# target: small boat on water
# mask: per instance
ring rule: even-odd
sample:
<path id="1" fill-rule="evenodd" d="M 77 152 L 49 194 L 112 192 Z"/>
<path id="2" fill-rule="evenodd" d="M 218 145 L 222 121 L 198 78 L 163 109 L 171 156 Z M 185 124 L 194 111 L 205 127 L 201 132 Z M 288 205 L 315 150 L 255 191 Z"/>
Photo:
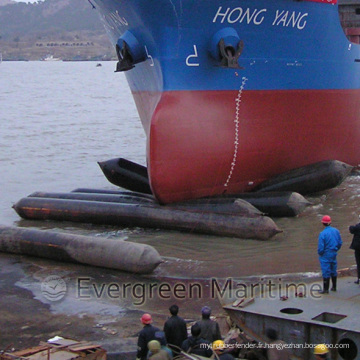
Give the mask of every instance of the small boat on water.
<path id="1" fill-rule="evenodd" d="M 124 71 L 138 110 L 147 138 L 147 171 L 151 191 L 160 203 L 169 203 L 211 196 L 249 192 L 268 179 L 291 170 L 331 159 L 357 166 L 360 162 L 360 113 L 358 109 L 360 98 L 360 47 L 356 30 L 341 26 L 338 0 L 233 0 L 221 1 L 159 0 L 155 1 L 135 0 L 91 0 L 99 14 L 118 55 L 117 71 Z"/>
<path id="2" fill-rule="evenodd" d="M 61 61 L 62 59 L 54 57 L 54 56 L 50 54 L 51 55 L 48 55 L 41 60 L 43 61 Z"/>

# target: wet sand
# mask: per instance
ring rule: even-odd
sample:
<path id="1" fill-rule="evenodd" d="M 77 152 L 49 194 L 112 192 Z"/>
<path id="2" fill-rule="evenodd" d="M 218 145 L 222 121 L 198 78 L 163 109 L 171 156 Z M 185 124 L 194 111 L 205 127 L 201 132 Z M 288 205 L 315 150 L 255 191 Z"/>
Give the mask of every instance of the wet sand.
<path id="1" fill-rule="evenodd" d="M 344 243 L 339 259 L 339 268 L 354 264 L 353 251 L 349 249 L 351 238 L 347 226 L 358 222 L 360 189 L 360 176 L 351 176 L 337 188 L 315 197 L 314 205 L 295 218 L 280 218 L 275 221 L 284 231 L 272 240 L 264 242 L 143 229 L 130 229 L 117 226 L 94 226 L 90 224 L 76 224 L 68 222 L 28 221 L 20 219 L 11 206 L 20 199 L 35 191 L 67 192 L 79 187 L 113 189 L 100 170 L 96 162 L 120 156 L 141 164 L 146 164 L 144 152 L 146 139 L 124 75 L 113 76 L 113 64 L 104 64 L 101 71 L 91 63 L 6 62 L 3 74 L 4 90 L 7 94 L 3 123 L 13 125 L 3 127 L 3 142 L 0 153 L 2 165 L 0 211 L 1 224 L 95 236 L 115 237 L 154 246 L 166 260 L 152 276 L 136 276 L 116 271 L 78 265 L 58 263 L 42 259 L 0 253 L 0 350 L 8 348 L 21 349 L 36 345 L 56 335 L 70 338 L 98 342 L 112 352 L 128 347 L 134 349 L 135 336 L 142 327 L 139 320 L 142 312 L 150 312 L 154 318 L 154 324 L 161 328 L 168 315 L 168 307 L 175 302 L 181 307 L 180 315 L 189 320 L 198 319 L 202 305 L 212 305 L 214 315 L 224 314 L 218 301 L 206 293 L 209 289 L 206 279 L 213 276 L 221 278 L 293 272 L 320 271 L 316 251 L 317 237 L 321 227 L 320 220 L 323 214 L 332 215 L 335 226 L 341 231 Z M 200 284 L 204 292 L 201 296 L 184 296 L 180 290 L 175 298 L 174 290 L 152 297 L 147 293 L 142 303 L 141 291 L 153 285 L 179 285 L 193 281 Z M 65 283 L 64 297 L 53 302 L 45 298 L 41 288 L 50 279 L 60 281 L 51 285 L 55 290 Z M 128 292 L 119 295 L 117 289 L 129 284 Z M 55 84 L 50 92 L 44 83 Z M 23 81 L 23 73 L 28 74 L 27 81 Z"/>
<path id="2" fill-rule="evenodd" d="M 97 227 L 89 225 L 49 222 L 36 222 L 37 229 L 71 232 L 84 235 L 113 236 L 154 246 L 165 260 L 151 275 L 134 275 L 119 271 L 75 264 L 63 263 L 38 258 L 0 253 L 0 350 L 11 349 L 19 350 L 36 345 L 55 336 L 94 342 L 101 345 L 110 353 L 135 351 L 137 336 L 142 327 L 140 317 L 145 312 L 152 313 L 155 326 L 162 328 L 169 314 L 168 307 L 175 303 L 180 306 L 180 316 L 190 321 L 199 319 L 202 306 L 209 305 L 213 308 L 213 314 L 224 321 L 226 315 L 212 289 L 212 279 L 223 281 L 227 279 L 245 279 L 256 282 L 269 276 L 282 277 L 276 274 L 303 273 L 305 278 L 311 276 L 319 277 L 320 268 L 316 252 L 317 236 L 321 229 L 319 221 L 322 213 L 329 213 L 336 221 L 334 226 L 340 228 L 344 243 L 338 258 L 338 268 L 345 268 L 355 264 L 353 251 L 349 249 L 351 238 L 347 226 L 357 220 L 360 177 L 349 177 L 344 184 L 323 196 L 319 205 L 312 206 L 296 218 L 280 218 L 275 221 L 286 231 L 267 242 L 227 239 L 176 232 L 148 231 L 143 229 L 118 231 L 113 227 Z M 33 227 L 35 222 L 18 219 L 12 226 Z M 44 290 L 61 289 L 49 298 Z"/>
<path id="3" fill-rule="evenodd" d="M 266 284 L 269 279 L 278 280 L 280 275 L 273 275 L 266 278 L 256 276 L 240 279 L 185 279 L 160 277 L 156 274 L 140 276 L 112 270 L 74 264 L 55 262 L 45 259 L 0 253 L 0 350 L 19 350 L 34 346 L 56 336 L 95 343 L 107 350 L 109 357 L 122 352 L 121 358 L 131 359 L 136 351 L 137 334 L 143 328 L 139 318 L 145 311 L 153 315 L 153 324 L 161 329 L 169 314 L 168 307 L 174 303 L 179 304 L 181 316 L 190 323 L 199 319 L 201 307 L 206 304 L 211 306 L 222 330 L 223 336 L 227 333 L 226 315 L 217 296 L 214 296 L 214 289 L 224 290 L 224 281 L 233 280 L 235 284 L 255 284 L 259 283 Z M 319 273 L 306 273 L 304 274 L 287 274 L 282 280 L 300 282 L 317 281 L 321 284 Z M 50 298 L 45 287 L 51 283 L 54 289 L 63 287 L 64 293 L 59 292 L 59 299 Z M 354 276 L 354 267 L 342 272 L 342 274 Z M 244 296 L 243 291 L 238 296 Z"/>
<path id="4" fill-rule="evenodd" d="M 162 329 L 167 318 L 169 306 L 176 302 L 180 307 L 180 315 L 189 321 L 198 319 L 204 299 L 182 299 L 184 293 L 179 293 L 175 300 L 172 291 L 166 291 L 168 286 L 173 286 L 175 280 L 159 280 L 152 276 L 137 276 L 117 271 L 72 264 L 54 262 L 44 259 L 0 253 L 0 350 L 18 350 L 34 346 L 55 336 L 93 342 L 101 345 L 110 353 L 136 350 L 137 333 L 143 328 L 139 318 L 145 312 L 150 312 L 154 320 L 154 325 Z M 42 287 L 47 279 L 56 277 L 64 279 L 66 283 L 66 295 L 58 301 L 50 301 L 44 295 Z M 224 313 L 216 299 L 206 299 L 206 303 L 213 308 L 213 313 Z M 152 285 L 154 289 L 156 284 L 163 284 L 164 292 L 159 297 L 159 292 L 153 291 L 153 296 L 147 291 Z M 138 286 L 125 293 L 121 293 L 121 288 L 130 284 Z M 114 291 L 116 286 L 120 287 L 119 292 Z M 147 289 L 142 297 L 142 289 Z"/>

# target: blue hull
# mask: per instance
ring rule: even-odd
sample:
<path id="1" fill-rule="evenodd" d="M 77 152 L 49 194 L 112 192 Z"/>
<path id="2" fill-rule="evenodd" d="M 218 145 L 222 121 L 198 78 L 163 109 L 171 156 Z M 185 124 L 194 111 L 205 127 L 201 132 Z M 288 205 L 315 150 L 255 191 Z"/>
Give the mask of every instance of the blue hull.
<path id="1" fill-rule="evenodd" d="M 137 41 L 140 60 L 135 71 L 140 72 L 147 71 L 155 77 L 144 83 L 135 83 L 129 80 L 133 91 L 217 90 L 237 90 L 239 86 L 239 78 L 247 77 L 247 90 L 314 89 L 358 89 L 360 84 L 358 76 L 360 72 L 360 49 L 358 45 L 349 43 L 340 24 L 337 5 L 318 2 L 283 0 L 201 1 L 96 0 L 96 4 L 113 44 L 120 43 L 119 39 L 127 32 L 131 33 Z M 235 46 L 239 40 L 244 42 L 243 50 L 238 60 L 239 67 L 238 76 L 228 69 L 220 67 L 216 39 L 216 34 L 222 31 L 230 44 Z"/>
<path id="2" fill-rule="evenodd" d="M 360 46 L 348 41 L 340 23 L 337 4 L 321 1 L 267 0 L 208 1 L 190 0 L 93 0 L 119 57 L 118 70 L 124 70 L 136 103 L 147 138 L 147 164 L 151 188 L 155 196 L 163 203 L 205 196 L 248 191 L 270 177 L 288 170 L 320 161 L 333 159 L 356 165 L 360 163 L 360 150 L 355 144 L 360 142 L 360 117 L 358 106 L 360 99 Z"/>

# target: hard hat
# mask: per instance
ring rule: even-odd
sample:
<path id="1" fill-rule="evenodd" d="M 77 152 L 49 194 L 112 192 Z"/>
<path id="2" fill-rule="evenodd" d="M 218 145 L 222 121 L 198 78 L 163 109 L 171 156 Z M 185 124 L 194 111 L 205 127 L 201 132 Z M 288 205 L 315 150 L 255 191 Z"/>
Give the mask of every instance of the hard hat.
<path id="1" fill-rule="evenodd" d="M 321 222 L 324 224 L 330 224 L 331 222 L 331 217 L 329 215 L 325 215 L 325 217 L 324 215 Z"/>
<path id="2" fill-rule="evenodd" d="M 314 350 L 314 354 L 317 355 L 323 355 L 328 353 L 329 351 L 326 345 L 324 344 L 319 344 L 315 346 Z"/>
<path id="3" fill-rule="evenodd" d="M 150 314 L 146 313 L 144 314 L 143 314 L 141 318 L 141 322 L 144 324 L 150 324 L 152 322 L 152 318 Z"/>
<path id="4" fill-rule="evenodd" d="M 201 309 L 201 313 L 204 315 L 210 315 L 211 313 L 211 308 L 209 306 L 205 306 Z"/>
<path id="5" fill-rule="evenodd" d="M 213 342 L 212 347 L 213 350 L 223 350 L 225 348 L 225 344 L 223 340 L 217 340 Z"/>
<path id="6" fill-rule="evenodd" d="M 148 346 L 147 344 L 149 350 L 153 353 L 159 351 L 161 348 L 160 342 L 156 340 L 151 340 L 148 344 Z"/>

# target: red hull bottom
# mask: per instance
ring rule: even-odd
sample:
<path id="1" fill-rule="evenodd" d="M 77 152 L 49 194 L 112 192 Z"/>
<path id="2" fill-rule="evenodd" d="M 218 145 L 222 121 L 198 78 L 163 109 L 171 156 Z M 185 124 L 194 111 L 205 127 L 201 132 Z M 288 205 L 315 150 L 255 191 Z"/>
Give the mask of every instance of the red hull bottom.
<path id="1" fill-rule="evenodd" d="M 146 119 L 142 118 L 148 136 L 147 153 L 148 170 L 151 187 L 154 194 L 160 202 L 167 203 L 208 196 L 224 194 L 233 194 L 250 191 L 257 185 L 273 176 L 292 169 L 324 160 L 339 160 L 354 166 L 360 163 L 360 113 L 358 107 L 360 96 L 360 90 L 288 90 L 286 91 L 244 91 L 240 93 L 236 91 L 178 91 L 163 93 L 148 125 Z M 138 108 L 144 106 L 148 97 L 152 102 L 155 94 L 140 93 L 134 95 Z"/>

